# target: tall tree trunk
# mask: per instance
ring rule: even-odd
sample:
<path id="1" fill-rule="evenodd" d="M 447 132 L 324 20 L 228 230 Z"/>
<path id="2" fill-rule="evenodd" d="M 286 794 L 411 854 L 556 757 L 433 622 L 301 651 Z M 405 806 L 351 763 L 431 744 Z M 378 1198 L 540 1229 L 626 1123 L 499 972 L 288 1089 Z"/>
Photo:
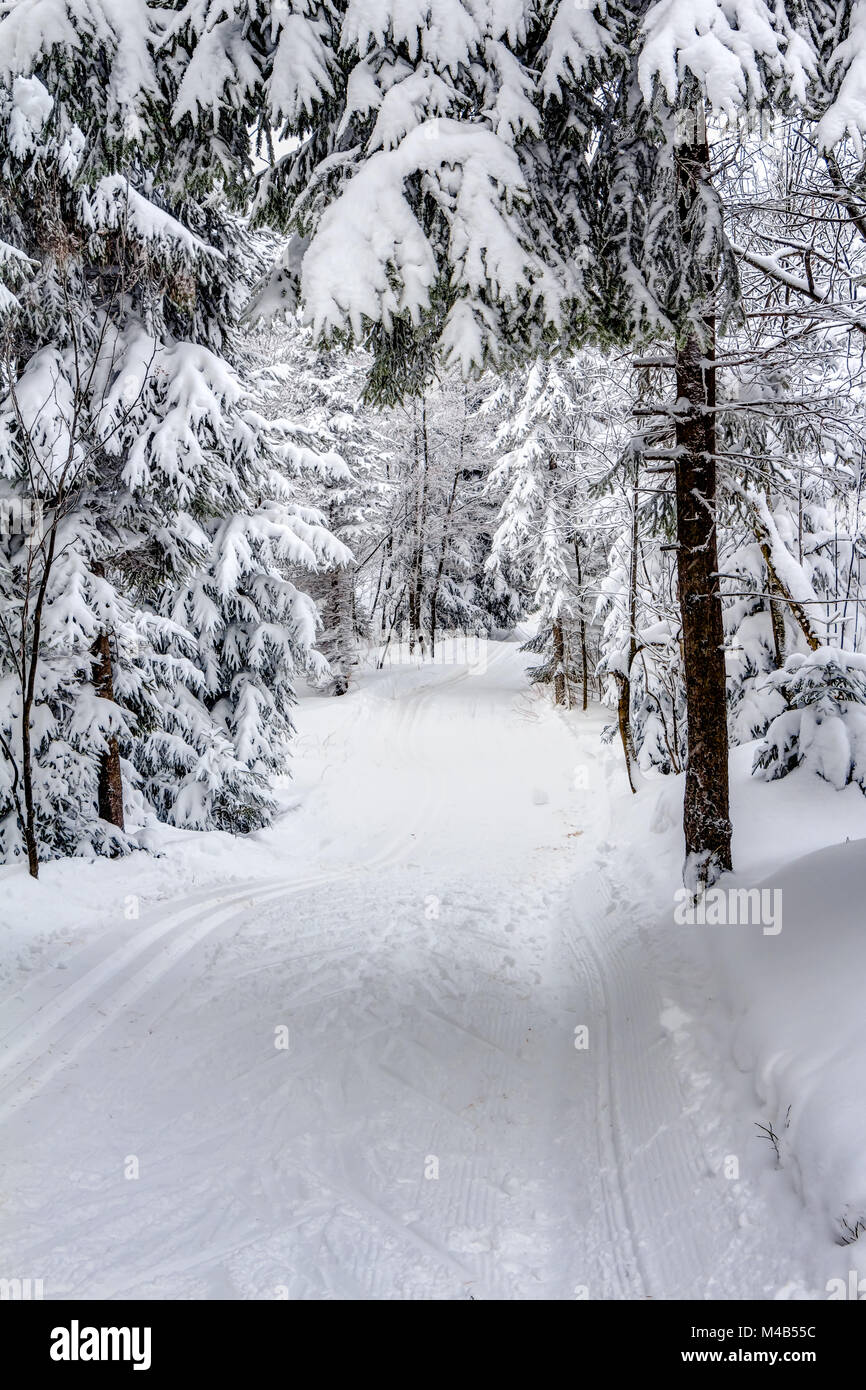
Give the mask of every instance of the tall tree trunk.
<path id="1" fill-rule="evenodd" d="M 384 638 L 388 630 L 388 601 L 393 581 L 393 573 L 390 565 L 392 546 L 392 542 L 389 535 L 384 548 L 383 559 L 383 567 L 387 559 L 388 569 L 382 592 L 381 623 L 381 637 Z"/>
<path id="2" fill-rule="evenodd" d="M 30 719 L 30 706 L 25 702 L 22 720 L 22 779 L 25 811 L 24 836 L 28 862 L 28 869 L 31 877 L 39 878 L 39 860 L 36 833 L 35 804 L 34 800 L 32 770 L 32 749 L 29 723 Z"/>
<path id="3" fill-rule="evenodd" d="M 392 587 L 393 573 L 391 564 L 393 548 L 393 531 L 389 530 L 386 536 L 383 548 L 383 556 L 378 585 L 374 602 L 371 608 L 371 621 L 375 611 L 375 607 L 381 591 L 382 600 L 380 632 L 381 639 L 384 639 L 388 630 L 388 598 Z M 386 482 L 390 483 L 391 479 L 390 466 L 386 459 L 385 466 L 385 474 Z M 383 579 L 387 563 L 387 576 L 383 585 Z"/>
<path id="4" fill-rule="evenodd" d="M 100 755 L 98 775 L 98 810 L 100 818 L 120 829 L 124 830 L 123 785 L 118 740 L 113 736 L 108 739 L 108 750 Z M 114 702 L 113 672 L 109 634 L 103 631 L 97 638 L 92 650 L 97 659 L 94 668 L 94 684 L 98 697 Z"/>
<path id="5" fill-rule="evenodd" d="M 579 632 L 581 652 L 582 678 L 582 708 L 584 712 L 588 709 L 588 655 L 586 625 L 583 605 L 582 586 L 582 571 L 579 539 L 577 534 L 574 539 L 574 547 L 577 579 L 580 604 Z"/>
<path id="6" fill-rule="evenodd" d="M 552 637 L 554 668 L 554 693 L 555 703 L 560 706 L 568 705 L 566 684 L 565 665 L 565 643 L 562 625 L 555 621 L 552 625 Z"/>
<path id="7" fill-rule="evenodd" d="M 639 463 L 636 457 L 632 496 L 631 545 L 629 568 L 628 617 L 629 638 L 625 671 L 616 675 L 618 695 L 618 724 L 623 750 L 629 784 L 632 792 L 636 792 L 633 769 L 637 760 L 630 715 L 631 683 L 631 673 L 637 653 L 636 619 L 637 615 L 638 523 L 639 484 L 640 480 Z"/>
<path id="8" fill-rule="evenodd" d="M 714 293 L 712 269 L 706 272 L 704 334 L 691 333 L 675 352 L 678 406 L 676 425 L 676 479 L 678 584 L 683 630 L 683 653 L 687 716 L 687 758 L 684 815 L 687 884 L 697 890 L 714 882 L 721 872 L 731 868 L 726 677 L 722 609 L 718 573 L 716 510 L 716 391 Z M 693 135 L 677 146 L 678 210 L 685 243 L 694 232 L 690 224 L 698 203 L 706 196 L 710 179 L 709 149 L 703 120 L 698 121 Z"/>
<path id="9" fill-rule="evenodd" d="M 451 536 L 450 529 L 452 512 L 455 502 L 461 471 L 458 464 L 454 477 L 442 525 L 442 530 L 439 559 L 430 597 L 430 649 L 431 659 L 435 659 L 435 644 L 438 621 L 438 598 Z M 462 457 L 462 441 L 461 443 L 461 459 Z"/>
<path id="10" fill-rule="evenodd" d="M 769 607 L 774 648 L 774 653 L 776 668 L 781 669 L 785 662 L 786 654 L 786 640 L 784 614 L 780 602 L 774 599 L 769 599 Z"/>
<path id="11" fill-rule="evenodd" d="M 554 671 L 554 698 L 556 705 L 564 706 L 568 704 L 566 676 L 566 655 L 564 631 L 561 623 L 554 620 L 552 624 L 552 639 Z M 557 470 L 556 456 L 551 456 L 549 462 L 549 472 L 554 475 Z M 555 478 L 550 485 L 555 488 Z"/>
<path id="12" fill-rule="evenodd" d="M 426 397 L 422 401 L 422 411 L 420 435 L 416 426 L 416 463 L 419 475 L 415 522 L 415 532 L 408 601 L 409 623 L 409 653 L 413 655 L 416 644 L 420 647 L 423 658 L 424 653 L 424 640 L 422 628 L 423 594 L 423 568 L 425 541 L 427 501 L 427 483 L 429 463 L 429 447 L 427 425 Z"/>
<path id="13" fill-rule="evenodd" d="M 123 786 L 119 750 L 117 739 L 111 736 L 108 741 L 108 751 L 100 755 L 98 778 L 98 810 L 100 818 L 123 830 L 124 826 L 123 801 Z M 93 679 L 96 692 L 100 698 L 114 702 L 113 668 L 109 632 L 103 631 L 97 638 L 92 648 L 92 653 L 97 659 L 93 669 Z M 104 564 L 97 562 L 93 566 L 93 573 L 100 578 L 105 578 Z"/>
<path id="14" fill-rule="evenodd" d="M 678 585 L 682 619 L 687 722 L 687 751 L 684 826 L 690 886 L 708 885 L 732 865 L 729 809 L 726 677 L 721 599 L 719 590 L 716 527 L 716 427 L 712 410 L 715 400 L 715 367 L 705 364 L 713 349 L 692 335 L 677 353 L 677 396 L 689 406 L 678 415 L 676 472 Z"/>
<path id="15" fill-rule="evenodd" d="M 786 643 L 784 613 L 781 603 L 770 598 L 769 606 L 776 670 L 784 665 L 786 653 Z M 769 537 L 757 537 L 767 572 L 767 587 L 772 593 L 774 571 Z M 771 488 L 768 480 L 764 488 L 768 511 L 771 511 Z"/>
<path id="16" fill-rule="evenodd" d="M 47 545 L 44 552 L 41 576 L 34 597 L 32 617 L 32 631 L 28 650 L 28 612 L 31 594 L 28 580 L 23 611 L 21 617 L 21 653 L 20 672 L 22 680 L 21 730 L 22 746 L 22 760 L 21 775 L 25 814 L 23 830 L 30 877 L 39 878 L 39 860 L 36 830 L 36 812 L 33 782 L 33 757 L 31 733 L 31 718 L 36 698 L 36 688 L 41 650 L 41 631 L 49 582 L 56 552 L 58 513 L 56 507 L 47 534 Z"/>
<path id="17" fill-rule="evenodd" d="M 629 785 L 632 792 L 636 792 L 633 776 L 634 750 L 630 721 L 630 680 L 626 677 L 617 674 L 616 680 L 618 696 L 617 705 L 617 713 L 618 725 L 624 756 Z"/>
<path id="18" fill-rule="evenodd" d="M 330 575 L 330 628 L 333 638 L 330 663 L 333 676 L 332 694 L 339 697 L 347 692 L 349 683 L 348 672 L 351 659 L 352 627 L 351 608 L 345 591 L 346 573 L 343 569 L 335 568 Z"/>

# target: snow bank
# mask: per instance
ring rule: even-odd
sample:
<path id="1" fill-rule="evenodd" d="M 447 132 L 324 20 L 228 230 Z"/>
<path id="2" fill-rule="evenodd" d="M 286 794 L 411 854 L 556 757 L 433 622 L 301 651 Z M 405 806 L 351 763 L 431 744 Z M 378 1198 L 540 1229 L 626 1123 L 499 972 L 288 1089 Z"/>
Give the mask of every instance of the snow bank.
<path id="1" fill-rule="evenodd" d="M 779 1158 L 805 1203 L 818 1209 L 839 1241 L 847 1240 L 866 1219 L 866 1017 L 862 1004 L 862 983 L 866 978 L 866 840 L 858 839 L 813 852 L 770 876 L 764 885 L 782 894 L 783 930 L 770 937 L 750 926 L 727 926 L 712 935 L 712 948 L 724 976 L 730 1001 L 739 1012 L 732 1037 L 738 1066 L 751 1072 L 769 1125 L 778 1137 Z"/>
<path id="2" fill-rule="evenodd" d="M 770 934 L 757 925 L 677 925 L 674 913 L 682 851 L 682 778 L 645 779 L 637 797 L 613 807 L 614 840 L 638 847 L 642 856 L 634 894 L 652 928 L 655 962 L 678 1018 L 676 1040 L 685 1095 L 692 1095 L 711 1166 L 720 1167 L 726 1158 L 714 1141 L 736 1130 L 742 1182 L 767 1196 L 781 1223 L 797 1222 L 825 1235 L 823 1276 L 842 1276 L 849 1267 L 866 1274 L 866 1237 L 841 1251 L 866 1216 L 866 1017 L 860 1000 L 866 965 L 866 797 L 852 784 L 838 791 L 806 769 L 798 769 L 783 781 L 766 783 L 750 775 L 755 743 L 732 751 L 731 780 L 735 874 L 722 878 L 724 888 L 759 889 L 781 895 L 781 930 Z M 724 1080 L 718 1066 L 720 1055 L 733 1062 Z M 790 1205 L 791 1185 L 801 1201 Z M 808 1296 L 826 1296 L 823 1284 Z"/>

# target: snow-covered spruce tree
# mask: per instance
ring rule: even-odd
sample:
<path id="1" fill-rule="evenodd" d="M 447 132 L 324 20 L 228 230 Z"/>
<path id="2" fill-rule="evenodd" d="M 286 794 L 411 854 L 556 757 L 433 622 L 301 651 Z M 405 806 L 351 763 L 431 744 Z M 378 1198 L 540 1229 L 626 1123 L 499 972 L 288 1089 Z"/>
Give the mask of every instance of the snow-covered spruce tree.
<path id="1" fill-rule="evenodd" d="M 178 824 L 246 829 L 265 820 L 269 807 L 268 772 L 282 764 L 290 723 L 291 671 L 309 653 L 316 620 L 314 607 L 286 577 L 289 564 L 318 566 L 342 555 L 315 514 L 296 506 L 292 479 L 305 457 L 287 430 L 263 420 L 249 399 L 233 329 L 255 259 L 247 230 L 225 207 L 225 191 L 209 158 L 210 133 L 188 125 L 172 142 L 170 110 L 186 55 L 152 60 L 160 15 L 145 6 L 62 4 L 50 8 L 25 0 L 0 15 L 0 149 L 6 186 L 0 208 L 4 294 L 0 468 L 11 503 L 40 510 L 39 530 L 8 537 L 3 589 L 3 854 L 25 849 L 34 875 L 41 855 L 124 846 L 122 764 L 148 805 Z"/>
<path id="2" fill-rule="evenodd" d="M 821 671 L 829 670 L 828 706 L 837 717 L 859 719 L 856 698 L 834 702 L 833 650 L 842 662 L 862 648 L 862 525 L 860 518 L 864 461 L 862 444 L 845 437 L 862 429 L 862 406 L 856 393 L 845 393 L 845 429 L 840 429 L 836 393 L 825 404 L 813 384 L 808 431 L 787 429 L 790 408 L 783 399 L 778 422 L 766 410 L 774 395 L 765 385 L 763 419 L 778 427 L 787 447 L 781 449 L 771 430 L 761 430 L 762 444 L 752 452 L 763 481 L 728 476 L 723 484 L 727 504 L 720 551 L 725 587 L 734 589 L 725 604 L 725 624 L 729 639 L 731 724 L 734 741 L 744 742 L 781 728 L 777 718 L 791 701 L 803 695 L 798 685 L 790 686 L 789 675 L 808 656 L 809 701 L 814 704 Z M 772 757 L 775 768 L 797 764 L 796 739 L 792 739 L 785 758 Z M 833 393 L 845 390 L 841 378 L 828 388 Z M 754 438 L 755 432 L 739 430 L 739 437 Z"/>
<path id="3" fill-rule="evenodd" d="M 73 184 L 85 152 L 86 138 L 37 76 L 18 76 L 7 64 L 7 80 L 0 88 L 0 151 L 6 188 L 0 211 L 3 240 L 15 250 L 2 259 L 10 277 L 0 332 L 0 469 L 10 517 L 34 515 L 35 527 L 7 526 L 0 589 L 3 692 L 0 728 L 4 758 L 0 784 L 3 856 L 26 849 L 31 874 L 37 874 L 39 853 L 70 853 L 88 846 L 122 848 L 123 807 L 118 739 L 129 734 L 129 723 L 114 702 L 110 631 L 128 646 L 134 613 L 105 572 L 107 554 L 123 542 L 123 507 L 106 379 L 114 364 L 127 376 L 131 368 L 110 309 L 123 301 L 129 271 L 127 214 L 119 188 L 106 176 L 88 190 Z M 0 56 L 17 40 L 13 21 L 27 19 L 23 7 L 0 22 Z M 135 406 L 136 383 L 127 378 L 115 402 L 119 416 Z M 165 231 L 156 211 L 149 233 L 156 239 Z M 130 693 L 140 693 L 140 680 L 130 680 Z"/>
<path id="4" fill-rule="evenodd" d="M 265 181 L 261 200 L 281 209 L 298 236 L 283 266 L 285 286 L 296 283 L 316 333 L 363 336 L 411 386 L 418 354 L 400 350 L 419 333 L 466 372 L 534 350 L 545 335 L 567 343 L 590 331 L 607 339 L 668 338 L 677 382 L 669 402 L 658 403 L 676 438 L 679 567 L 689 744 L 684 820 L 691 880 L 709 880 L 730 863 L 722 623 L 715 535 L 715 322 L 730 302 L 733 284 L 703 125 L 704 107 L 729 112 L 807 97 L 830 104 L 823 131 L 830 141 L 859 120 L 854 7 L 834 8 L 836 54 L 828 64 L 833 91 L 815 82 L 817 35 L 796 26 L 799 9 L 733 0 L 619 0 L 614 4 L 483 7 L 443 0 L 425 14 L 393 3 L 287 3 L 277 15 L 260 3 L 186 7 L 185 22 L 203 37 L 188 103 L 250 121 L 263 110 L 281 131 L 302 137 Z"/>
<path id="5" fill-rule="evenodd" d="M 199 531 L 202 558 L 177 584 L 162 590 L 159 610 L 181 637 L 168 651 L 182 655 L 187 633 L 193 633 L 199 690 L 175 683 L 160 726 L 139 743 L 135 754 L 146 793 L 164 819 L 199 830 L 212 827 L 244 832 L 266 823 L 273 808 L 270 786 L 272 774 L 286 772 L 291 735 L 295 676 L 301 670 L 320 683 L 328 666 L 315 645 L 321 624 L 313 598 L 298 586 L 299 580 L 349 562 L 349 552 L 328 530 L 319 508 L 298 503 L 299 483 L 306 498 L 312 490 L 310 478 L 324 463 L 289 423 L 268 420 L 248 404 L 232 422 L 229 436 L 221 443 L 236 472 L 225 481 L 236 489 Z M 244 400 L 240 383 L 234 405 Z"/>
<path id="6" fill-rule="evenodd" d="M 625 302 L 614 310 L 641 335 L 668 341 L 676 388 L 668 399 L 658 402 L 656 419 L 668 421 L 672 442 L 676 503 L 678 576 L 688 739 L 684 818 L 687 857 L 686 880 L 696 887 L 711 881 L 730 861 L 725 680 L 717 540 L 719 517 L 717 502 L 718 406 L 716 338 L 736 303 L 736 275 L 714 177 L 706 125 L 708 110 L 730 116 L 808 97 L 815 56 L 783 8 L 740 7 L 710 0 L 700 5 L 660 4 L 649 6 L 642 19 L 637 58 L 618 94 L 620 118 L 605 123 L 600 157 L 613 163 L 608 205 L 618 231 Z"/>
<path id="7" fill-rule="evenodd" d="M 721 531 L 720 560 L 727 590 L 734 589 L 731 598 L 726 596 L 724 616 L 728 648 L 730 723 L 733 742 L 744 742 L 763 734 L 769 721 L 782 707 L 766 676 L 782 667 L 788 654 L 798 649 L 815 649 L 819 644 L 815 632 L 821 622 L 810 572 L 820 580 L 824 568 L 819 548 L 810 556 L 811 542 L 819 538 L 814 528 L 820 511 L 809 498 L 810 484 L 799 487 L 799 517 L 793 517 L 782 486 L 777 486 L 772 504 L 764 491 L 730 477 L 723 482 L 728 506 Z M 783 484 L 783 474 L 794 472 L 779 461 L 780 468 L 773 470 L 777 485 Z M 800 561 L 795 554 L 798 524 L 800 529 Z M 829 533 L 822 528 L 824 544 Z"/>
<path id="8" fill-rule="evenodd" d="M 767 680 L 782 698 L 784 708 L 771 722 L 755 756 L 755 771 L 770 779 L 782 778 L 799 765 L 814 772 L 839 789 L 855 781 L 866 794 L 866 655 L 822 646 L 807 655 L 798 653 L 789 657 L 783 669 L 772 674 Z"/>
<path id="9" fill-rule="evenodd" d="M 513 370 L 497 392 L 497 408 L 504 417 L 493 442 L 499 459 L 486 484 L 489 495 L 502 498 L 486 569 L 496 592 L 514 595 L 515 617 L 529 611 L 538 615 L 538 627 L 523 649 L 544 657 L 529 673 L 531 680 L 552 684 L 556 704 L 571 706 L 579 689 L 586 707 L 590 667 L 586 631 L 591 607 L 586 590 L 590 545 L 581 525 L 587 520 L 589 488 L 602 472 L 607 435 L 616 429 L 609 396 L 600 392 L 598 362 L 587 352 L 579 357 L 542 358 L 526 370 Z"/>
<path id="10" fill-rule="evenodd" d="M 363 401 L 370 363 L 366 354 L 316 349 L 311 334 L 291 314 L 286 322 L 275 322 L 261 329 L 252 346 L 262 364 L 256 376 L 269 413 L 290 418 L 296 436 L 309 439 L 315 467 L 310 469 L 306 493 L 326 518 L 328 531 L 352 552 L 345 562 L 307 579 L 305 587 L 317 604 L 323 626 L 315 644 L 328 663 L 324 676 L 326 690 L 339 696 L 348 689 L 351 672 L 361 659 L 372 637 L 372 614 L 383 572 L 386 526 L 391 491 L 385 476 L 393 445 L 380 415 Z"/>

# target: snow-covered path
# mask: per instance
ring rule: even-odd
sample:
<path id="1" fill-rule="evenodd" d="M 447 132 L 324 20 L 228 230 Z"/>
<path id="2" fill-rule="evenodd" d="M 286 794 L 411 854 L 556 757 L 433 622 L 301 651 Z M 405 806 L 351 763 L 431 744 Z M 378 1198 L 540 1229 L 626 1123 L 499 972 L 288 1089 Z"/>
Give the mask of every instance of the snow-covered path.
<path id="1" fill-rule="evenodd" d="M 599 744 L 600 716 L 563 717 L 527 693 L 523 656 L 505 642 L 492 645 L 477 666 L 398 667 L 370 675 L 342 701 L 305 701 L 297 771 L 302 803 L 270 832 L 267 877 L 161 904 L 67 948 L 59 966 L 7 992 L 0 1028 L 0 1114 L 7 1136 L 0 1246 L 3 1272 L 45 1279 L 46 1297 L 514 1298 L 768 1296 L 766 1261 L 753 1259 L 727 1184 L 707 1169 L 684 1098 L 636 903 L 613 886 L 608 800 L 622 775 L 616 753 Z M 273 874 L 275 845 L 284 855 L 285 874 Z"/>

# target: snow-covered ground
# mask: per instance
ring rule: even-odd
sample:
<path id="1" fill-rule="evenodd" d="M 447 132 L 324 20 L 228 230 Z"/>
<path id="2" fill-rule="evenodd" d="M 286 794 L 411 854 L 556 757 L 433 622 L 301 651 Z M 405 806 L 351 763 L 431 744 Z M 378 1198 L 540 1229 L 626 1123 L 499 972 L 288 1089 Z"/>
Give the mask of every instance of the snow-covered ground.
<path id="1" fill-rule="evenodd" d="M 492 643 L 471 662 L 367 671 L 343 699 L 303 698 L 293 779 L 278 823 L 250 839 L 149 831 L 161 856 L 47 865 L 37 886 L 18 869 L 2 871 L 0 1116 L 5 1135 L 0 1183 L 0 1276 L 43 1278 L 46 1297 L 245 1298 L 826 1298 L 826 1280 L 857 1267 L 857 1246 L 839 1246 L 833 1220 L 865 1203 L 862 1092 L 866 1038 L 857 1003 L 866 950 L 856 917 L 866 884 L 857 838 L 866 837 L 866 797 L 791 778 L 770 786 L 748 779 L 748 749 L 734 755 L 738 882 L 783 888 L 784 930 L 675 925 L 681 784 L 652 782 L 630 797 L 618 748 L 600 743 L 606 712 L 561 714 L 529 691 L 516 641 Z M 758 1123 L 780 1133 L 781 1167 Z M 782 866 L 826 845 L 814 860 Z"/>

